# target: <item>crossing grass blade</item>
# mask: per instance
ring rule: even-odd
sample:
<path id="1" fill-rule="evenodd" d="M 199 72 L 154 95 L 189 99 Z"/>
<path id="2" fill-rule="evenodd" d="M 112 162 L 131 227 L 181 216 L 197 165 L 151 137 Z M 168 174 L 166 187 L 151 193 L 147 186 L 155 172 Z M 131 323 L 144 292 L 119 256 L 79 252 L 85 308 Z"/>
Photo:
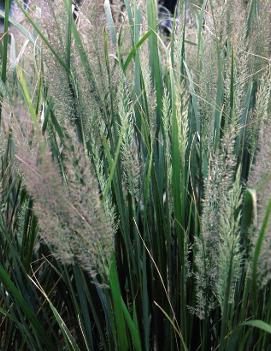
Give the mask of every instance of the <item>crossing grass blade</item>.
<path id="1" fill-rule="evenodd" d="M 35 314 L 31 309 L 28 304 L 23 297 L 21 293 L 16 287 L 10 278 L 8 273 L 1 265 L 0 267 L 0 279 L 5 288 L 11 295 L 14 299 L 14 300 L 20 307 L 25 316 L 28 318 L 31 323 L 33 329 L 37 334 L 43 344 L 48 350 L 52 350 L 54 349 L 53 345 L 48 337 L 47 335 L 46 337 L 46 332 L 42 325 L 39 321 Z"/>
<path id="2" fill-rule="evenodd" d="M 271 325 L 263 321 L 259 320 L 249 320 L 251 321 L 244 322 L 243 325 L 245 326 L 249 326 L 257 328 L 267 333 L 271 334 Z"/>

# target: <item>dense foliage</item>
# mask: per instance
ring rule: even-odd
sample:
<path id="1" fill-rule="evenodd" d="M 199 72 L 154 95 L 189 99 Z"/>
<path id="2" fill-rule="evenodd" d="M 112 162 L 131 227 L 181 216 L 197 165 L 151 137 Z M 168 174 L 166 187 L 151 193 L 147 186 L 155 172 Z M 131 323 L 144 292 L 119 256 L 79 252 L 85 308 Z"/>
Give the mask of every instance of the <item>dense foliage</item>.
<path id="1" fill-rule="evenodd" d="M 271 230 L 269 224 L 271 209 L 270 34 L 270 0 L 223 0 L 181 1 L 171 35 L 167 37 L 159 31 L 159 18 L 156 0 L 136 1 L 124 0 L 125 8 L 99 1 L 83 2 L 77 16 L 73 16 L 71 0 L 41 0 L 27 12 L 21 7 L 27 21 L 20 23 L 13 19 L 10 35 L 4 34 L 1 43 L 0 114 L 1 118 L 0 163 L 0 350 L 7 350 L 145 350 L 269 350 L 271 343 Z M 8 11 L 5 12 L 4 33 L 8 31 Z"/>

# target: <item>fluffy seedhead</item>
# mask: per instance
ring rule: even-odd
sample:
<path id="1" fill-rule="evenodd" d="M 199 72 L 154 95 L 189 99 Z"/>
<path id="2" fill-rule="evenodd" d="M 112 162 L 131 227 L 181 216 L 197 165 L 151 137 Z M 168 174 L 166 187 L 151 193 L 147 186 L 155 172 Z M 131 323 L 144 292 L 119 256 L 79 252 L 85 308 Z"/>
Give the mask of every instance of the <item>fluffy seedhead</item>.
<path id="1" fill-rule="evenodd" d="M 256 156 L 256 161 L 252 168 L 249 180 L 249 186 L 256 189 L 257 199 L 257 223 L 251 230 L 251 242 L 255 244 L 257 240 L 257 234 L 259 231 L 263 221 L 266 207 L 270 199 L 271 193 L 271 173 L 270 162 L 271 156 L 270 135 L 271 131 L 270 114 L 270 105 L 269 107 L 271 89 L 270 80 L 270 73 L 262 79 L 258 93 L 256 105 L 253 117 L 255 124 L 252 129 L 252 133 L 251 137 L 253 141 L 252 146 L 252 154 Z M 271 231 L 269 227 L 265 236 L 264 242 L 262 246 L 259 262 L 259 281 L 263 287 L 265 285 L 271 280 L 271 275 L 270 266 L 271 268 L 270 253 L 271 248 L 270 243 Z M 258 137 L 258 145 L 256 142 Z"/>
<path id="2" fill-rule="evenodd" d="M 209 166 L 209 175 L 205 182 L 205 194 L 201 219 L 201 237 L 196 238 L 195 247 L 195 262 L 197 269 L 195 276 L 197 288 L 197 301 L 196 314 L 202 319 L 207 318 L 211 310 L 216 306 L 218 301 L 222 307 L 227 285 L 229 289 L 228 303 L 232 303 L 236 281 L 239 277 L 239 272 L 241 264 L 240 241 L 238 227 L 240 217 L 236 214 L 240 205 L 240 187 L 238 179 L 234 182 L 234 169 L 236 162 L 234 155 L 234 146 L 236 134 L 236 128 L 232 127 L 225 135 L 219 152 L 213 155 L 212 159 Z"/>
<path id="3" fill-rule="evenodd" d="M 119 108 L 118 108 L 121 124 L 120 133 L 123 133 L 123 141 L 121 149 L 121 158 L 123 169 L 123 182 L 125 187 L 132 197 L 138 200 L 140 191 L 140 183 L 141 169 L 139 149 L 137 142 L 135 129 L 135 115 L 134 111 L 133 106 L 127 95 L 127 92 L 124 87 L 120 89 L 118 101 L 119 101 Z"/>
<path id="4" fill-rule="evenodd" d="M 87 271 L 93 273 L 97 272 L 106 275 L 113 245 L 114 227 L 112 212 L 104 203 L 101 197 L 97 180 L 93 173 L 91 163 L 84 153 L 82 148 L 72 136 L 68 141 L 70 147 L 65 147 L 63 153 L 65 169 L 65 177 L 60 175 L 58 164 L 54 161 L 50 152 L 47 147 L 41 134 L 36 130 L 17 128 L 15 132 L 16 146 L 16 161 L 27 189 L 34 201 L 34 211 L 39 220 L 40 236 L 51 248 L 55 257 L 65 264 L 79 264 Z"/>

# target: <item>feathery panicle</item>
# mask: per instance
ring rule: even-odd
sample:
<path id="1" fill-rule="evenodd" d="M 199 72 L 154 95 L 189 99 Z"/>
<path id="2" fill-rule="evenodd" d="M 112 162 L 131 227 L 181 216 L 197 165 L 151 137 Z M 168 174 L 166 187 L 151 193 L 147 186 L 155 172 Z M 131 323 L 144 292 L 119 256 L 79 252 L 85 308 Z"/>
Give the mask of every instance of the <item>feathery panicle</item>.
<path id="1" fill-rule="evenodd" d="M 249 36 L 248 40 L 249 44 L 248 48 L 250 56 L 250 65 L 251 69 L 255 75 L 255 78 L 260 78 L 262 74 L 262 70 L 266 68 L 271 51 L 270 38 L 270 1 L 266 0 L 258 1 L 258 5 L 256 9 L 256 14 L 248 25 L 248 30 Z"/>
<path id="2" fill-rule="evenodd" d="M 179 82 L 176 86 L 177 98 L 177 104 L 176 109 L 177 113 L 177 117 L 179 136 L 179 141 L 180 153 L 182 157 L 182 168 L 185 169 L 185 158 L 187 149 L 189 128 L 188 113 L 189 100 L 187 94 L 184 83 Z"/>
<path id="3" fill-rule="evenodd" d="M 169 213 L 173 213 L 173 200 L 171 191 L 172 187 L 172 166 L 171 143 L 171 137 L 170 133 L 171 129 L 171 117 L 172 111 L 171 109 L 170 98 L 168 93 L 165 89 L 163 99 L 162 120 L 163 136 L 163 142 L 165 162 L 166 166 L 165 168 L 167 173 L 165 178 L 166 184 L 165 193 L 169 211 Z"/>
<path id="4" fill-rule="evenodd" d="M 135 136 L 134 116 L 133 112 L 127 114 L 127 120 L 122 120 L 122 123 L 127 123 L 127 127 L 122 146 L 121 155 L 122 162 L 124 173 L 124 181 L 126 185 L 128 191 L 133 197 L 138 199 L 139 194 L 140 190 L 140 177 L 141 169 L 139 157 L 138 148 Z"/>
<path id="5" fill-rule="evenodd" d="M 237 204 L 229 204 L 229 193 L 232 194 L 234 201 L 236 194 L 232 185 L 233 171 L 235 164 L 234 149 L 234 145 L 236 134 L 236 127 L 232 127 L 224 136 L 221 150 L 213 156 L 209 168 L 209 175 L 205 185 L 205 195 L 201 219 L 201 237 L 197 238 L 195 244 L 196 251 L 195 262 L 197 270 L 195 274 L 197 289 L 197 305 L 196 312 L 199 318 L 206 318 L 215 305 L 216 301 L 215 296 L 217 292 L 214 288 L 221 277 L 223 270 L 223 261 L 225 261 L 223 254 L 225 249 L 222 245 L 233 244 L 237 241 L 234 239 L 235 233 L 231 227 L 233 238 L 227 231 L 227 226 L 232 224 L 224 221 L 225 211 L 231 214 L 237 209 L 230 207 Z M 222 260 L 220 263 L 220 255 Z M 236 254 L 236 249 L 233 253 Z"/>
<path id="6" fill-rule="evenodd" d="M 25 139 L 17 135 L 16 159 L 27 189 L 34 200 L 34 210 L 39 220 L 40 236 L 52 249 L 55 256 L 64 263 L 72 264 L 77 262 L 87 271 L 105 274 L 112 251 L 114 230 L 115 226 L 112 222 L 114 216 L 110 216 L 101 199 L 97 181 L 92 172 L 91 164 L 74 138 L 72 145 L 65 151 L 66 180 L 64 183 L 59 173 L 58 168 L 50 153 L 42 143 L 34 140 L 42 140 L 42 136 L 36 131 L 35 139 L 29 144 L 30 140 Z"/>
<path id="7" fill-rule="evenodd" d="M 109 93 L 116 81 L 115 74 L 107 72 L 107 67 L 104 49 L 104 19 L 100 4 L 96 1 L 88 3 L 84 2 L 82 11 L 79 14 L 78 31 L 82 46 L 75 42 L 73 35 L 71 38 L 70 47 L 60 39 L 67 37 L 68 32 L 67 21 L 68 14 L 66 9 L 62 0 L 57 0 L 53 5 L 49 2 L 45 0 L 44 5 L 43 27 L 47 35 L 50 44 L 60 57 L 67 67 L 64 67 L 45 45 L 43 54 L 45 63 L 45 76 L 49 92 L 49 96 L 52 100 L 56 117 L 63 129 L 69 129 L 70 121 L 76 127 L 78 136 L 84 144 L 92 141 L 98 147 L 100 143 L 100 133 L 110 121 L 106 120 L 108 113 L 107 106 L 110 102 L 108 96 L 112 96 Z M 88 64 L 84 65 L 82 61 L 82 51 L 86 57 Z M 97 27 L 101 28 L 97 37 Z M 109 74 L 113 76 L 110 79 L 110 84 L 108 81 Z M 109 62 L 109 67 L 111 70 L 111 62 Z M 112 100 L 110 105 L 114 106 Z M 100 77 L 99 81 L 96 77 Z"/>
<path id="8" fill-rule="evenodd" d="M 256 105 L 254 114 L 255 124 L 252 131 L 252 150 L 256 157 L 256 161 L 252 168 L 249 180 L 250 187 L 255 188 L 257 193 L 257 224 L 253 231 L 254 232 L 260 229 L 265 213 L 265 209 L 271 196 L 271 169 L 270 165 L 271 153 L 270 135 L 271 131 L 270 112 L 270 105 L 269 107 L 271 89 L 270 78 L 270 74 L 268 74 L 262 81 L 257 97 Z M 271 279 L 271 263 L 270 259 L 271 241 L 271 229 L 269 228 L 265 237 L 260 256 L 259 263 L 260 268 L 259 269 L 261 285 L 266 285 Z M 254 236 L 251 241 L 255 243 L 257 238 Z M 256 142 L 257 138 L 259 138 L 257 144 Z M 256 149 L 258 143 L 258 151 Z"/>
<path id="9" fill-rule="evenodd" d="M 265 128 L 266 122 L 269 126 L 268 116 L 269 118 L 269 113 L 268 108 L 270 109 L 269 105 L 271 90 L 271 68 L 269 68 L 265 73 L 259 82 L 258 92 L 256 98 L 256 104 L 254 109 L 251 114 L 249 123 L 248 128 L 248 139 L 250 152 L 253 160 L 256 155 L 257 157 L 258 138 L 260 138 L 260 146 L 259 159 L 257 159 L 256 166 L 251 177 L 251 182 L 258 182 L 255 178 L 259 179 L 260 175 L 266 167 L 262 168 L 263 165 L 261 160 L 262 158 L 262 150 L 261 150 L 264 146 L 265 139 L 267 134 Z"/>
<path id="10" fill-rule="evenodd" d="M 125 82 L 122 82 L 122 86 L 119 88 L 118 95 L 118 111 L 121 123 L 120 130 L 120 138 L 122 136 L 121 154 L 121 158 L 123 169 L 123 183 L 128 191 L 133 197 L 137 198 L 139 194 L 140 165 L 139 156 L 135 132 L 135 117 L 133 105 L 127 92 L 126 86 Z"/>
<path id="11" fill-rule="evenodd" d="M 157 105 L 155 89 L 153 84 L 149 63 L 148 56 L 146 51 L 146 47 L 145 46 L 141 52 L 140 60 L 141 62 L 142 76 L 144 80 L 144 92 L 146 97 L 147 107 L 147 112 L 142 106 L 142 114 L 148 114 L 149 120 L 148 120 L 150 128 L 150 131 L 152 139 L 154 139 L 156 131 L 157 126 L 156 115 L 156 109 Z"/>
<path id="12" fill-rule="evenodd" d="M 240 243 L 240 221 L 241 189 L 239 180 L 240 178 L 240 172 L 238 172 L 234 183 L 232 187 L 229 191 L 226 198 L 225 205 L 221 208 L 220 219 L 220 234 L 219 232 L 220 240 L 218 250 L 218 279 L 216 285 L 216 293 L 222 312 L 226 296 L 224 295 L 228 292 L 228 301 L 225 303 L 234 304 L 234 296 L 237 282 L 240 277 L 241 266 L 242 262 L 242 255 Z"/>
<path id="13" fill-rule="evenodd" d="M 164 144 L 165 152 L 164 150 L 167 166 L 166 168 L 169 173 L 168 176 L 168 182 L 172 181 L 171 180 L 171 174 L 172 170 L 171 159 L 170 138 L 171 118 L 171 114 L 172 112 L 170 104 L 170 98 L 168 93 L 165 89 L 163 99 L 162 122 L 163 122 L 164 138 Z"/>

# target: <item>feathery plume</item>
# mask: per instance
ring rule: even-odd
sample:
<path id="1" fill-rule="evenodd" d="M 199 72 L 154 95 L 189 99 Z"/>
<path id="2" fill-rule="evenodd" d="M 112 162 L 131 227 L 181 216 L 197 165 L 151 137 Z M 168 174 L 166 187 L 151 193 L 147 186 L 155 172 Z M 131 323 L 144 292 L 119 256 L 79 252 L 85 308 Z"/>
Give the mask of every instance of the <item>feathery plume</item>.
<path id="1" fill-rule="evenodd" d="M 234 145 L 236 134 L 236 127 L 232 126 L 224 136 L 220 151 L 215 154 L 212 159 L 209 168 L 209 176 L 205 183 L 205 197 L 203 203 L 203 208 L 201 218 L 201 236 L 195 239 L 195 264 L 197 268 L 195 274 L 197 289 L 197 306 L 195 312 L 201 319 L 207 318 L 210 312 L 215 306 L 218 300 L 222 302 L 223 288 L 225 285 L 225 273 L 227 268 L 225 265 L 229 260 L 236 261 L 237 265 L 235 273 L 231 278 L 231 297 L 233 294 L 233 289 L 237 274 L 240 257 L 238 244 L 239 240 L 237 230 L 239 219 L 235 220 L 235 214 L 240 202 L 240 194 L 237 185 L 232 186 L 233 174 L 235 164 L 234 149 Z M 231 256 L 228 256 L 229 252 L 226 252 L 230 246 L 231 250 Z M 224 217 L 230 215 L 230 219 Z"/>
<path id="2" fill-rule="evenodd" d="M 71 146 L 64 151 L 65 155 L 64 162 L 66 170 L 66 181 L 64 182 L 59 173 L 58 168 L 51 155 L 42 142 L 42 136 L 36 131 L 30 146 L 29 139 L 23 138 L 17 131 L 16 140 L 17 145 L 16 152 L 16 158 L 18 166 L 22 173 L 25 185 L 34 201 L 34 211 L 38 218 L 41 238 L 50 246 L 56 258 L 67 264 L 79 263 L 84 269 L 91 273 L 98 272 L 105 275 L 112 251 L 114 230 L 113 216 L 109 216 L 101 198 L 97 181 L 92 172 L 91 162 L 86 157 L 81 146 L 76 143 L 75 139 Z"/>

